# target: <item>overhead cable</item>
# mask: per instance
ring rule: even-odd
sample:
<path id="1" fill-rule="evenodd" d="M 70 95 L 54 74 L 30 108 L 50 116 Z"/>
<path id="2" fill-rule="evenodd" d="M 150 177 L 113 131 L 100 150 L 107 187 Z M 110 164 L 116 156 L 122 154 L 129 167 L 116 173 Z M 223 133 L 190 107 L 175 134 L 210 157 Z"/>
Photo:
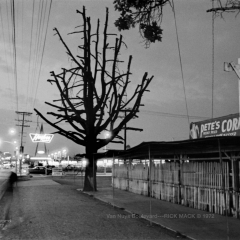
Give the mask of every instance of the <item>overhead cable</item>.
<path id="1" fill-rule="evenodd" d="M 18 104 L 18 86 L 17 69 L 17 61 L 16 57 L 17 53 L 16 44 L 16 30 L 15 13 L 15 1 L 13 0 L 11 0 L 11 12 L 12 20 L 13 32 L 12 36 L 13 40 L 13 50 L 14 66 L 14 70 L 15 84 L 16 100 L 16 104 L 17 112 L 19 107 Z"/>
<path id="2" fill-rule="evenodd" d="M 181 55 L 180 46 L 178 34 L 177 24 L 176 17 L 175 9 L 174 4 L 174 0 L 172 0 L 172 7 L 174 16 L 175 26 L 177 40 L 178 48 L 179 57 L 180 63 L 181 73 L 183 85 L 184 94 L 185 100 L 186 110 L 187 116 L 189 116 L 188 111 L 187 99 L 186 95 L 185 84 L 183 72 L 182 60 Z M 188 120 L 188 124 L 190 124 L 189 117 L 187 117 Z"/>
<path id="3" fill-rule="evenodd" d="M 35 1 L 33 1 L 32 15 L 31 20 L 31 30 L 30 45 L 29 57 L 28 60 L 29 58 L 28 67 L 28 75 L 27 90 L 27 112 L 28 110 L 29 96 L 30 80 L 30 67 L 32 60 L 31 62 L 32 50 L 32 44 L 33 40 L 32 42 L 33 36 L 33 22 L 35 7 L 34 9 L 35 3 Z"/>
<path id="4" fill-rule="evenodd" d="M 156 111 L 144 110 L 142 110 L 138 113 L 142 114 L 141 113 L 153 115 L 156 115 L 168 117 L 180 118 L 199 119 L 204 120 L 208 119 L 207 117 L 197 116 L 192 116 L 180 114 L 169 113 Z"/>
<path id="5" fill-rule="evenodd" d="M 6 40 L 4 32 L 3 20 L 2 15 L 2 8 L 0 5 L 0 12 L 1 22 L 1 26 L 2 34 L 1 34 L 3 37 L 4 48 L 5 60 L 7 64 L 7 76 L 9 87 L 9 97 L 12 101 L 11 92 L 12 87 L 11 84 L 12 82 L 10 77 L 9 76 L 9 66 L 6 50 Z M 12 109 L 13 107 L 13 105 L 15 104 L 11 104 Z"/>
<path id="6" fill-rule="evenodd" d="M 36 87 L 34 99 L 33 103 L 33 107 L 34 109 L 36 98 L 36 97 L 38 89 L 39 82 L 42 65 L 42 62 L 45 48 L 47 33 L 49 21 L 51 9 L 52 4 L 52 0 L 50 2 L 49 12 L 48 13 L 47 25 L 45 29 L 45 34 L 43 46 L 41 57 L 40 65 L 38 74 L 37 83 L 37 87 Z"/>
<path id="7" fill-rule="evenodd" d="M 214 41 L 215 43 L 214 34 L 214 20 L 215 16 L 214 15 L 214 10 L 212 13 L 212 117 L 213 119 L 214 111 L 214 85 L 214 62 L 215 60 L 214 49 L 215 51 L 214 46 Z M 214 9 L 214 0 L 212 0 L 212 9 Z"/>

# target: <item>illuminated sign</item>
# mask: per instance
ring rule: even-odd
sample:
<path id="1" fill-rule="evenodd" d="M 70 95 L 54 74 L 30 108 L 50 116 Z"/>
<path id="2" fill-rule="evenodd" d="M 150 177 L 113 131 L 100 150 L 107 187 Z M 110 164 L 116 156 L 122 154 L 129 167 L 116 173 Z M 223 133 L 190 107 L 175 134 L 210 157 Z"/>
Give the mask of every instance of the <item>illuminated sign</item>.
<path id="1" fill-rule="evenodd" d="M 190 124 L 190 139 L 203 138 L 218 136 L 240 136 L 240 117 L 238 113 L 237 114 L 233 114 L 226 116 L 207 120 L 199 122 L 195 122 Z"/>
<path id="2" fill-rule="evenodd" d="M 29 134 L 32 141 L 33 142 L 35 143 L 38 142 L 50 143 L 54 135 L 52 134 L 43 134 L 31 133 Z"/>
<path id="3" fill-rule="evenodd" d="M 44 154 L 45 152 L 41 150 L 36 153 L 40 154 Z"/>

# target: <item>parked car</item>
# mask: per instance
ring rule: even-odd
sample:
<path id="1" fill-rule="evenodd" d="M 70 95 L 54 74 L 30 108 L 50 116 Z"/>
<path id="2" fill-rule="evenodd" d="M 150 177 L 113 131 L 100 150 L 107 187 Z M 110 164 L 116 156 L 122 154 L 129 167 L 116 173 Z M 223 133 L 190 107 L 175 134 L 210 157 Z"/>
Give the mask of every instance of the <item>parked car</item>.
<path id="1" fill-rule="evenodd" d="M 39 166 L 35 166 L 37 167 L 29 168 L 29 173 L 41 174 L 45 174 L 45 167 Z"/>
<path id="2" fill-rule="evenodd" d="M 47 170 L 47 174 L 51 174 L 52 173 L 52 169 L 56 167 L 53 165 L 48 165 L 46 166 Z"/>
<path id="3" fill-rule="evenodd" d="M 73 171 L 75 167 L 72 165 L 68 165 L 62 169 L 64 170 L 62 171 Z"/>
<path id="4" fill-rule="evenodd" d="M 46 168 L 51 169 L 55 167 L 54 165 L 46 165 Z"/>
<path id="5" fill-rule="evenodd" d="M 10 163 L 3 163 L 3 168 L 8 169 L 14 168 L 16 166 L 14 164 Z"/>
<path id="6" fill-rule="evenodd" d="M 52 168 L 48 168 L 41 166 L 37 166 L 33 168 L 29 168 L 29 173 L 32 174 L 30 173 L 35 174 L 46 174 L 46 170 L 47 170 L 47 174 L 53 173 L 52 172 Z"/>

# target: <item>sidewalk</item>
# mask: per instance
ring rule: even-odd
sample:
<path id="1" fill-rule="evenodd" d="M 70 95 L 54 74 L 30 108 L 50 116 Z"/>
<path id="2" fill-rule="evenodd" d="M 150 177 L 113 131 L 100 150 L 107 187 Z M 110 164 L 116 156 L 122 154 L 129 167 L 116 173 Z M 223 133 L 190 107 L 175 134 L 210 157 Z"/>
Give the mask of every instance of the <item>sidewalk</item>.
<path id="1" fill-rule="evenodd" d="M 168 240 L 172 240 L 177 237 L 158 227 L 152 226 L 145 222 L 137 219 L 123 218 L 127 215 L 123 211 L 119 210 L 77 191 L 75 186 L 70 187 L 66 184 L 59 184 L 55 182 L 50 178 L 37 177 L 33 176 L 30 181 L 20 181 L 14 190 L 13 201 L 11 208 L 11 219 L 3 230 L 0 230 L 0 238 L 6 240 L 73 240 L 77 240 L 81 239 L 88 240 L 98 239 L 109 240 L 121 240 L 125 239 L 138 240 L 155 239 Z M 122 218 L 111 218 L 111 216 L 122 216 Z M 5 220 L 0 216 L 1 223 Z"/>
<path id="2" fill-rule="evenodd" d="M 174 232 L 177 232 L 191 239 L 200 239 L 198 240 L 207 239 L 240 239 L 240 220 L 232 217 L 227 217 L 195 209 L 172 203 L 151 198 L 125 191 L 109 188 L 102 188 L 96 192 L 84 192 L 85 194 L 92 195 L 93 197 L 118 208 L 125 210 L 129 214 L 125 217 L 139 218 L 142 217 L 153 223 L 157 224 Z"/>

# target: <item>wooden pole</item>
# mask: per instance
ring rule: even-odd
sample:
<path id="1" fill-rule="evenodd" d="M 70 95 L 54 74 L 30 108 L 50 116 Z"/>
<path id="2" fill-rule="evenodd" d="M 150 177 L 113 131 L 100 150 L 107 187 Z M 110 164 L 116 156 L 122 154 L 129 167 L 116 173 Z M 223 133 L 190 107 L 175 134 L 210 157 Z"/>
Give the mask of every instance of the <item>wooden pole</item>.
<path id="1" fill-rule="evenodd" d="M 150 146 L 149 144 L 149 182 L 150 196 L 150 218 L 152 215 L 152 205 L 151 198 L 152 186 L 151 181 L 152 183 L 151 179 L 152 167 L 151 155 Z M 150 226 L 152 226 L 152 222 L 150 220 Z"/>
<path id="2" fill-rule="evenodd" d="M 219 138 L 218 137 L 218 142 L 219 154 L 220 166 L 220 170 L 222 177 L 222 188 L 224 196 L 224 203 L 226 211 L 226 215 L 227 227 L 227 239 L 229 239 L 229 231 L 228 216 L 228 206 L 226 204 L 226 195 L 225 190 L 224 177 L 223 175 L 222 160 L 221 147 Z"/>
<path id="3" fill-rule="evenodd" d="M 114 163 L 115 161 L 114 154 L 113 152 L 112 166 L 112 191 L 113 203 L 113 207 L 114 205 L 114 180 L 115 170 Z"/>
<path id="4" fill-rule="evenodd" d="M 126 130 L 127 126 L 125 123 L 124 128 L 124 150 L 126 150 L 127 140 L 127 128 Z M 124 113 L 124 118 L 126 118 L 126 110 Z"/>

